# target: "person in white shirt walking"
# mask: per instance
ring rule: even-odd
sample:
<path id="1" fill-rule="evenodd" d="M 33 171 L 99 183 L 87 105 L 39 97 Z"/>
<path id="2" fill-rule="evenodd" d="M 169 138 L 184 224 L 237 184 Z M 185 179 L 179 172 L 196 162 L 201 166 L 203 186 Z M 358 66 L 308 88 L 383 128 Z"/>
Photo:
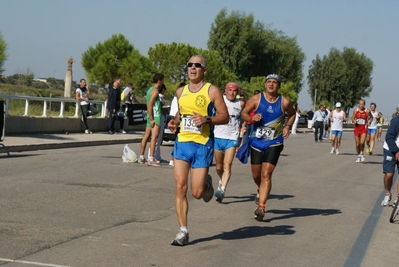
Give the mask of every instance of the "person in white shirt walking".
<path id="1" fill-rule="evenodd" d="M 335 106 L 336 106 L 336 109 L 331 112 L 330 113 L 329 119 L 331 123 L 331 144 L 332 148 L 331 149 L 330 154 L 334 154 L 334 152 L 337 156 L 339 153 L 339 149 L 341 144 L 341 140 L 343 131 L 343 123 L 346 122 L 346 115 L 344 111 L 342 111 L 342 106 L 340 102 L 337 102 Z"/>
<path id="2" fill-rule="evenodd" d="M 315 129 L 314 134 L 315 142 L 322 142 L 323 139 L 322 139 L 324 127 L 324 124 L 328 117 L 327 117 L 325 112 L 324 111 L 324 105 L 320 105 L 319 108 L 319 110 L 314 113 L 313 120 L 313 126 Z"/>

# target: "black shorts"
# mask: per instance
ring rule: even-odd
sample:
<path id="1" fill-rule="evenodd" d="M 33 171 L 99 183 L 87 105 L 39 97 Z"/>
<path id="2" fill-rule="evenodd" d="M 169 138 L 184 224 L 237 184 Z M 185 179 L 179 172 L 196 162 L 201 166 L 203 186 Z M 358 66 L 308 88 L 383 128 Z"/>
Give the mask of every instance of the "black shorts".
<path id="1" fill-rule="evenodd" d="M 281 145 L 273 146 L 270 147 L 264 151 L 259 150 L 252 147 L 251 148 L 251 164 L 256 165 L 262 164 L 263 163 L 269 163 L 276 166 L 280 155 L 283 150 L 284 145 L 282 143 Z"/>

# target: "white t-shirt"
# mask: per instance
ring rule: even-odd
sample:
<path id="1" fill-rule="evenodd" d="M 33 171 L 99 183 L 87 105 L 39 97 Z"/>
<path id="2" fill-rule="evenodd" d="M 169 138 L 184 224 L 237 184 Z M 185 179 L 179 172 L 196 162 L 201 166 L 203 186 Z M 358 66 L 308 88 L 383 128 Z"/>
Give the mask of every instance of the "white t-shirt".
<path id="1" fill-rule="evenodd" d="M 331 130 L 342 131 L 343 129 L 343 125 L 344 111 L 337 112 L 335 109 L 333 112 L 332 110 L 331 125 Z"/>
<path id="2" fill-rule="evenodd" d="M 228 124 L 220 125 L 215 125 L 214 128 L 214 136 L 218 138 L 221 138 L 231 140 L 237 140 L 239 136 L 240 127 L 241 119 L 241 102 L 238 98 L 237 100 L 236 98 L 234 102 L 229 101 L 226 97 L 224 94 L 223 98 L 228 110 L 228 113 L 230 118 Z"/>
<path id="3" fill-rule="evenodd" d="M 177 112 L 178 112 L 178 101 L 176 96 L 174 96 L 173 101 L 172 99 L 170 110 L 169 115 L 175 117 Z"/>
<path id="4" fill-rule="evenodd" d="M 373 119 L 369 127 L 367 128 L 371 129 L 375 129 L 377 128 L 378 118 L 378 112 L 376 111 L 372 112 L 370 109 L 370 113 L 372 114 Z"/>
<path id="5" fill-rule="evenodd" d="M 126 87 L 123 91 L 123 93 L 125 97 L 129 95 L 132 91 L 132 88 Z M 124 100 L 126 99 L 121 99 L 122 102 L 126 101 Z M 131 102 L 131 97 L 130 100 Z"/>
<path id="6" fill-rule="evenodd" d="M 76 90 L 76 94 L 79 94 L 79 98 L 88 98 L 87 94 L 86 93 L 87 88 L 85 91 L 82 91 L 80 87 L 79 86 Z M 90 102 L 84 101 L 80 101 L 80 105 L 88 105 L 89 103 Z"/>

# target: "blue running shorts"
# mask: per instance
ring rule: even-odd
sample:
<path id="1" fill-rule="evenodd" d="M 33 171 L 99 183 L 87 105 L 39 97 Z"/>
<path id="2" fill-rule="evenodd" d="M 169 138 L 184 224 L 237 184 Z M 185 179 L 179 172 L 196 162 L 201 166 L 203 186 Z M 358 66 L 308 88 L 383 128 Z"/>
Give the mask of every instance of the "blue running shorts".
<path id="1" fill-rule="evenodd" d="M 395 154 L 388 150 L 384 149 L 383 150 L 383 156 L 384 154 L 383 163 L 383 173 L 394 173 L 395 171 L 395 165 L 397 166 L 398 174 L 399 172 L 399 162 L 396 161 Z"/>
<path id="2" fill-rule="evenodd" d="M 368 129 L 367 134 L 367 135 L 376 134 L 377 130 L 378 129 Z"/>
<path id="3" fill-rule="evenodd" d="M 173 155 L 175 159 L 187 161 L 191 166 L 191 168 L 206 168 L 210 166 L 213 160 L 213 155 L 214 151 L 213 146 L 213 140 L 210 139 L 205 145 L 200 144 L 193 142 L 180 142 L 176 141 L 174 146 Z"/>
<path id="4" fill-rule="evenodd" d="M 331 135 L 336 135 L 334 136 L 341 137 L 343 132 L 344 131 L 339 130 L 332 130 L 331 133 Z"/>
<path id="5" fill-rule="evenodd" d="M 214 148 L 215 150 L 222 151 L 223 153 L 228 149 L 232 147 L 236 147 L 238 144 L 239 143 L 235 140 L 226 139 L 220 138 L 216 138 L 215 136 L 214 144 Z"/>

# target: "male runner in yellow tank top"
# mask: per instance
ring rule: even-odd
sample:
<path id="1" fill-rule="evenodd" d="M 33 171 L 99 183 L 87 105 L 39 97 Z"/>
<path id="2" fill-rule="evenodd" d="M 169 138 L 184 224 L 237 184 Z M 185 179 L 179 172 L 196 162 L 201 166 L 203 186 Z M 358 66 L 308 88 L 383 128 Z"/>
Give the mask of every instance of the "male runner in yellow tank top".
<path id="1" fill-rule="evenodd" d="M 213 136 L 212 125 L 226 124 L 229 120 L 229 115 L 220 90 L 215 86 L 205 82 L 204 77 L 207 70 L 206 61 L 201 55 L 196 55 L 191 57 L 187 65 L 190 83 L 182 88 L 179 88 L 176 92 L 179 110 L 174 119 L 169 122 L 168 127 L 174 133 L 180 121 L 180 131 L 177 136 L 173 152 L 174 159 L 174 176 L 176 189 L 175 202 L 176 213 L 180 230 L 171 244 L 181 246 L 188 244 L 189 240 L 189 236 L 187 226 L 188 202 L 187 198 L 188 182 L 188 175 L 191 174 L 191 191 L 193 196 L 197 199 L 203 198 L 204 202 L 208 202 L 212 199 L 214 191 L 212 184 L 212 179 L 208 172 L 210 166 L 213 158 Z"/>

